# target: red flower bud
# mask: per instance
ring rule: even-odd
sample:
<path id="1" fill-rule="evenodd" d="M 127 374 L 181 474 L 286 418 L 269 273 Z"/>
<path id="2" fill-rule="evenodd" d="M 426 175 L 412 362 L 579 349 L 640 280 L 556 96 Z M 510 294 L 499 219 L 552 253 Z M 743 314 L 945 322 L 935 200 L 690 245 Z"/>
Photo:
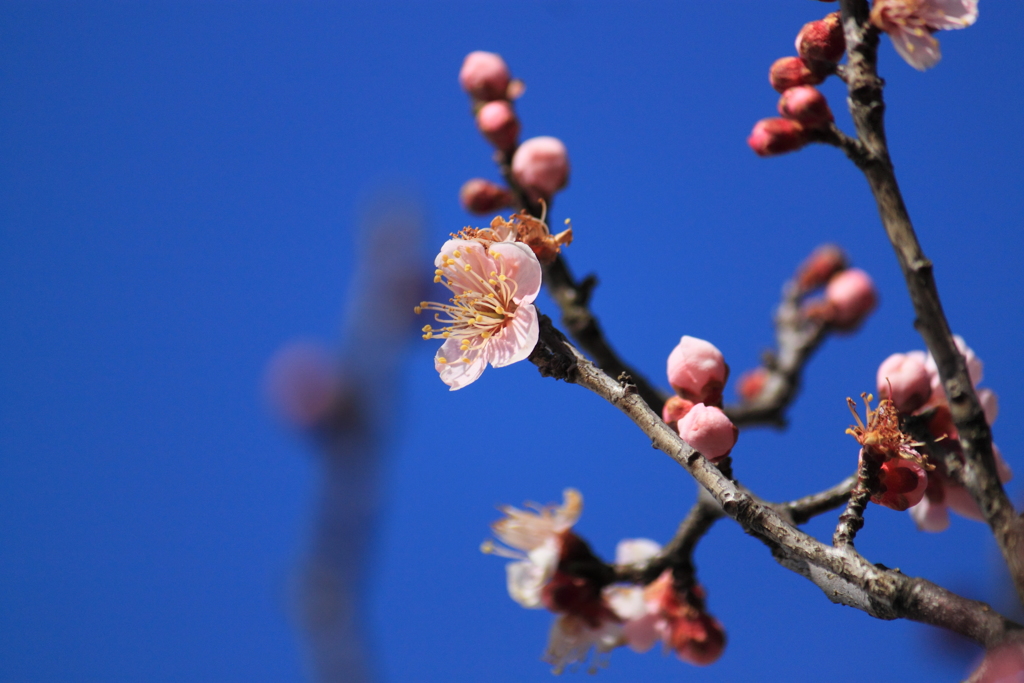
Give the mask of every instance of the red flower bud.
<path id="1" fill-rule="evenodd" d="M 478 214 L 490 214 L 510 206 L 515 202 L 507 189 L 485 179 L 475 178 L 466 182 L 460 190 L 460 202 L 467 211 Z"/>
<path id="2" fill-rule="evenodd" d="M 477 113 L 476 118 L 478 127 L 481 132 L 497 149 L 508 152 L 515 148 L 518 139 L 520 124 L 510 104 L 502 99 L 486 103 Z"/>
<path id="3" fill-rule="evenodd" d="M 822 93 L 812 86 L 797 86 L 785 90 L 780 98 L 778 105 L 778 111 L 785 118 L 798 121 L 808 128 L 821 127 L 835 120 L 826 99 Z"/>
<path id="4" fill-rule="evenodd" d="M 742 373 L 738 381 L 737 388 L 737 392 L 744 401 L 752 401 L 756 399 L 764 388 L 769 376 L 768 370 L 763 367 L 758 367 Z"/>
<path id="5" fill-rule="evenodd" d="M 776 118 L 760 120 L 755 126 L 747 141 L 749 145 L 756 154 L 763 157 L 778 155 L 797 150 L 804 146 L 808 140 L 807 132 L 802 124 L 795 120 Z"/>
<path id="6" fill-rule="evenodd" d="M 839 12 L 833 12 L 822 19 L 806 23 L 798 34 L 796 40 L 796 46 L 799 56 L 807 60 L 821 60 L 834 63 L 841 59 L 845 51 L 845 40 L 841 18 Z"/>
<path id="7" fill-rule="evenodd" d="M 770 70 L 769 77 L 772 87 L 781 93 L 789 88 L 801 85 L 816 85 L 822 83 L 828 75 L 828 71 L 799 57 L 784 57 L 773 63 Z"/>
<path id="8" fill-rule="evenodd" d="M 671 427 L 675 428 L 677 422 L 684 417 L 694 407 L 694 402 L 690 401 L 678 396 L 670 396 L 662 408 L 662 413 L 663 421 Z"/>
<path id="9" fill-rule="evenodd" d="M 835 274 L 847 267 L 846 255 L 840 247 L 830 244 L 818 246 L 805 261 L 799 267 L 797 273 L 797 283 L 801 290 L 805 292 L 824 286 Z"/>

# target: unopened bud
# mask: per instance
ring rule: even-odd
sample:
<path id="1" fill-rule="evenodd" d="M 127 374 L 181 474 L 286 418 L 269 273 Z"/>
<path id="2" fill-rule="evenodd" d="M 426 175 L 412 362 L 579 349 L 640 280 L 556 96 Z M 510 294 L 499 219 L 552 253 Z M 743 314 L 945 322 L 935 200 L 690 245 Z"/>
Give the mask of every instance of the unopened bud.
<path id="1" fill-rule="evenodd" d="M 678 396 L 672 396 L 667 399 L 662 409 L 663 422 L 672 427 L 690 411 L 695 404 L 691 401 L 685 399 Z"/>
<path id="2" fill-rule="evenodd" d="M 740 377 L 737 384 L 737 392 L 744 401 L 754 401 L 760 395 L 766 384 L 769 376 L 768 370 L 763 367 L 757 367 L 743 373 Z"/>
<path id="3" fill-rule="evenodd" d="M 485 179 L 475 178 L 466 182 L 460 190 L 460 202 L 467 211 L 478 214 L 490 214 L 510 206 L 515 202 L 511 193 L 505 188 Z"/>
<path id="4" fill-rule="evenodd" d="M 475 51 L 468 54 L 464 61 L 459 74 L 459 82 L 461 86 L 469 95 L 478 100 L 485 101 L 504 99 L 510 83 L 510 75 L 508 67 L 502 58 L 498 54 L 481 51 Z"/>
<path id="5" fill-rule="evenodd" d="M 783 117 L 797 121 L 809 128 L 816 128 L 825 125 L 834 120 L 833 116 L 826 99 L 822 93 L 812 86 L 798 86 L 785 90 L 781 96 L 778 105 L 778 111 Z"/>
<path id="6" fill-rule="evenodd" d="M 927 402 L 932 392 L 929 374 L 924 363 L 918 356 L 897 353 L 890 356 L 879 365 L 877 376 L 877 389 L 881 398 L 892 400 L 899 413 L 911 414 Z"/>
<path id="7" fill-rule="evenodd" d="M 670 645 L 680 659 L 694 665 L 703 666 L 710 665 L 719 659 L 724 651 L 726 640 L 723 627 L 715 618 L 704 612 L 700 612 L 693 618 L 686 618 L 675 621 L 672 625 L 670 637 Z"/>
<path id="8" fill-rule="evenodd" d="M 512 171 L 516 180 L 532 199 L 544 198 L 548 200 L 567 184 L 569 175 L 569 163 L 565 145 L 556 137 L 542 136 L 529 139 L 522 143 L 516 151 L 512 160 Z"/>
<path id="9" fill-rule="evenodd" d="M 799 56 L 807 60 L 820 60 L 835 63 L 841 59 L 845 51 L 845 40 L 841 18 L 839 12 L 833 12 L 822 19 L 806 23 L 798 34 L 796 40 L 796 46 Z"/>
<path id="10" fill-rule="evenodd" d="M 877 294 L 872 280 L 866 272 L 855 267 L 841 272 L 832 278 L 826 287 L 825 298 L 831 309 L 827 319 L 837 328 L 844 331 L 853 330 L 861 324 L 877 305 Z"/>
<path id="11" fill-rule="evenodd" d="M 805 292 L 822 287 L 838 272 L 845 269 L 847 265 L 846 255 L 840 247 L 832 244 L 818 246 L 799 267 L 797 273 L 797 283 L 801 291 Z"/>
<path id="12" fill-rule="evenodd" d="M 337 365 L 330 351 L 321 345 L 303 342 L 294 342 L 280 349 L 269 363 L 266 380 L 268 395 L 282 416 L 294 425 L 301 428 L 312 428 L 327 418 L 342 394 L 342 388 Z"/>
<path id="13" fill-rule="evenodd" d="M 670 384 L 681 397 L 709 405 L 721 405 L 722 393 L 729 371 L 722 354 L 716 346 L 704 340 L 684 335 L 667 359 L 667 373 Z"/>
<path id="14" fill-rule="evenodd" d="M 758 121 L 747 141 L 752 150 L 761 157 L 778 155 L 797 150 L 804 146 L 808 140 L 808 135 L 804 126 L 797 121 L 779 118 L 771 118 Z"/>
<path id="15" fill-rule="evenodd" d="M 781 93 L 790 88 L 802 85 L 816 85 L 822 83 L 828 75 L 828 71 L 799 57 L 785 57 L 774 62 L 770 69 L 769 77 L 772 87 Z"/>
<path id="16" fill-rule="evenodd" d="M 519 122 L 510 104 L 503 100 L 496 100 L 486 104 L 477 112 L 476 119 L 479 130 L 497 149 L 508 152 L 515 148 L 520 128 Z"/>
<path id="17" fill-rule="evenodd" d="M 738 430 L 720 408 L 697 403 L 678 423 L 678 431 L 682 439 L 712 462 L 717 463 L 730 453 L 738 438 Z"/>
<path id="18" fill-rule="evenodd" d="M 879 475 L 879 488 L 877 493 L 871 497 L 871 501 L 897 511 L 903 511 L 919 503 L 924 497 L 928 482 L 928 476 L 923 467 L 912 460 L 900 458 L 892 458 L 883 463 Z"/>

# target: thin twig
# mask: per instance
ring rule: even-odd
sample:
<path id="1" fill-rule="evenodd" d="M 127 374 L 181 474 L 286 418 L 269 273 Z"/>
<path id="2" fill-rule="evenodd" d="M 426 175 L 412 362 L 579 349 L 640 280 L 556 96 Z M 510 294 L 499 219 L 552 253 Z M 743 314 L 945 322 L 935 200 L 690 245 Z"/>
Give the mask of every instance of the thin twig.
<path id="1" fill-rule="evenodd" d="M 763 366 L 768 373 L 764 387 L 755 399 L 726 407 L 725 412 L 737 427 L 764 425 L 782 427 L 786 426 L 785 411 L 798 394 L 803 370 L 810 358 L 827 336 L 830 329 L 826 322 L 810 318 L 801 312 L 801 300 L 804 294 L 794 278 L 785 284 L 781 301 L 775 315 L 776 351 L 767 355 Z"/>
<path id="2" fill-rule="evenodd" d="M 880 619 L 905 618 L 949 629 L 988 647 L 1004 641 L 1009 634 L 1023 627 L 997 614 L 988 604 L 966 599 L 927 581 L 871 564 L 850 546 L 839 549 L 820 542 L 793 526 L 775 509 L 758 501 L 727 478 L 709 461 L 682 440 L 637 394 L 610 377 L 577 351 L 545 316 L 541 316 L 541 338 L 530 359 L 544 375 L 582 386 L 602 397 L 630 417 L 652 441 L 652 445 L 665 453 L 682 466 L 710 493 L 725 514 L 737 521 L 745 531 L 765 543 L 779 563 L 811 580 L 834 602 L 854 607 Z"/>
<path id="3" fill-rule="evenodd" d="M 876 201 L 882 222 L 900 264 L 916 314 L 915 326 L 935 359 L 964 455 L 963 484 L 979 506 L 994 535 L 1009 569 L 1019 597 L 1024 601 L 1024 521 L 1018 517 L 998 478 L 991 442 L 991 433 L 968 373 L 964 359 L 956 347 L 936 287 L 931 263 L 923 253 L 899 189 L 888 151 L 884 127 L 883 83 L 877 74 L 877 49 L 880 34 L 868 21 L 868 3 L 864 0 L 840 0 L 848 53 L 847 72 L 850 110 L 861 142 L 868 154 L 856 164 L 864 172 Z"/>

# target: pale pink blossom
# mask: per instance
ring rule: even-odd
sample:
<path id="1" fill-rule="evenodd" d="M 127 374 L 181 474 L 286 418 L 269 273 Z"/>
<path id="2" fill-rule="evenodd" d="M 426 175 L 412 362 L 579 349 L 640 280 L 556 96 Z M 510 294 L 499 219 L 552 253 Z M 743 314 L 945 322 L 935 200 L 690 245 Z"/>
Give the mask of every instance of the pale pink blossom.
<path id="1" fill-rule="evenodd" d="M 927 489 L 921 502 L 909 509 L 912 518 L 920 530 L 932 532 L 943 532 L 949 525 L 949 515 L 947 511 L 952 510 L 963 517 L 977 521 L 984 521 L 984 517 L 978 505 L 964 487 L 954 483 L 939 471 L 929 472 Z M 999 481 L 1004 484 L 1012 479 L 1013 472 L 994 443 L 992 447 Z"/>
<path id="2" fill-rule="evenodd" d="M 545 507 L 527 503 L 528 510 L 522 510 L 509 505 L 500 509 L 507 516 L 491 525 L 494 535 L 508 547 L 498 546 L 489 541 L 484 543 L 481 549 L 485 552 L 513 559 L 506 567 L 508 593 L 519 604 L 528 608 L 540 608 L 544 606 L 542 599 L 543 588 L 551 581 L 557 569 L 566 537 L 582 512 L 583 501 L 580 492 L 570 488 L 563 491 L 563 504 L 559 506 L 550 505 Z"/>
<path id="3" fill-rule="evenodd" d="M 984 388 L 977 390 L 977 395 L 980 402 L 988 424 L 992 426 L 998 415 L 999 408 L 998 397 L 991 389 Z"/>
<path id="4" fill-rule="evenodd" d="M 877 293 L 872 280 L 868 274 L 861 269 L 851 268 L 838 273 L 830 280 L 825 291 L 825 298 L 831 309 L 829 318 L 831 323 L 841 330 L 852 330 L 859 326 L 877 304 Z"/>
<path id="5" fill-rule="evenodd" d="M 559 139 L 547 136 L 540 136 L 524 141 L 517 149 L 512 160 L 512 172 L 520 186 L 535 200 L 541 198 L 548 200 L 558 191 L 566 186 L 569 176 L 569 164 L 566 147 Z"/>
<path id="6" fill-rule="evenodd" d="M 970 380 L 975 387 L 983 378 L 983 363 L 960 335 L 953 334 L 953 338 L 957 349 L 964 358 Z M 924 363 L 930 374 L 933 392 L 942 396 L 942 403 L 945 399 L 935 359 L 929 352 Z"/>
<path id="7" fill-rule="evenodd" d="M 713 404 L 721 402 L 721 393 L 728 375 L 728 367 L 720 350 L 712 344 L 704 340 L 684 335 L 668 357 L 666 366 L 669 383 L 680 396 L 691 400 Z"/>
<path id="8" fill-rule="evenodd" d="M 508 67 L 500 55 L 494 53 L 481 51 L 475 51 L 468 54 L 464 61 L 459 74 L 459 82 L 462 88 L 470 95 L 476 99 L 484 101 L 489 101 L 505 98 L 511 78 Z"/>
<path id="9" fill-rule="evenodd" d="M 560 675 L 567 667 L 577 664 L 582 664 L 590 660 L 588 670 L 591 674 L 606 665 L 605 654 L 622 645 L 624 641 L 622 623 L 613 618 L 601 620 L 596 624 L 582 616 L 574 614 L 559 614 L 552 627 L 543 660 L 553 666 L 553 672 Z"/>
<path id="10" fill-rule="evenodd" d="M 717 463 L 730 453 L 738 438 L 738 430 L 720 408 L 697 403 L 678 423 L 678 431 L 682 439 L 712 462 Z"/>
<path id="11" fill-rule="evenodd" d="M 541 267 L 533 251 L 524 244 L 512 242 L 482 242 L 477 240 L 451 239 L 445 243 L 435 260 L 435 281 L 445 284 L 454 294 L 449 304 L 422 301 L 416 312 L 433 311 L 439 327 L 423 326 L 423 338 L 428 339 L 439 337 L 445 340 L 435 357 L 435 366 L 442 380 L 454 390 L 464 387 L 479 378 L 486 366 L 503 367 L 528 357 L 536 345 L 539 334 L 538 314 L 532 303 L 538 294 L 541 286 Z"/>
<path id="12" fill-rule="evenodd" d="M 939 30 L 960 29 L 971 25 L 977 20 L 977 0 L 875 0 L 869 19 L 876 27 L 889 34 L 895 48 L 902 58 L 913 67 L 922 71 L 934 66 L 941 58 L 939 44 L 933 33 Z"/>
<path id="13" fill-rule="evenodd" d="M 927 402 L 932 392 L 930 376 L 923 359 L 923 354 L 903 354 L 897 353 L 890 356 L 880 364 L 877 374 L 877 389 L 881 398 L 891 400 L 899 412 L 909 414 L 921 407 Z"/>

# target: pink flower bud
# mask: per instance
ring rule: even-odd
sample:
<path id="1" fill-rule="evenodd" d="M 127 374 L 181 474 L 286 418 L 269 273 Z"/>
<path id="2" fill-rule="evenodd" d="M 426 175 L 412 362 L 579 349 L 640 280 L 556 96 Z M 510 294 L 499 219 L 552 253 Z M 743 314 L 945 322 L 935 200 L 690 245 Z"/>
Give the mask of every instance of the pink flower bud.
<path id="1" fill-rule="evenodd" d="M 720 405 L 722 390 L 728 376 L 728 368 L 719 349 L 707 341 L 684 335 L 670 354 L 667 361 L 667 373 L 670 384 L 679 395 L 686 399 L 711 405 Z"/>
<path id="2" fill-rule="evenodd" d="M 971 382 L 976 387 L 983 377 L 983 362 L 966 343 L 962 336 L 954 334 L 953 339 L 958 350 L 964 358 L 967 369 Z M 929 353 L 926 362 L 926 366 L 932 374 L 932 382 L 933 390 L 942 393 L 941 381 L 934 358 Z"/>
<path id="3" fill-rule="evenodd" d="M 841 59 L 845 51 L 845 39 L 839 11 L 833 12 L 822 19 L 810 22 L 804 25 L 796 39 L 796 48 L 800 57 L 809 60 L 821 60 L 835 63 Z"/>
<path id="4" fill-rule="evenodd" d="M 930 377 L 923 361 L 917 356 L 897 353 L 890 356 L 880 364 L 877 374 L 877 386 L 879 397 L 892 400 L 897 410 L 908 415 L 923 406 L 931 395 Z"/>
<path id="5" fill-rule="evenodd" d="M 839 273 L 830 280 L 826 288 L 825 297 L 830 307 L 829 321 L 840 330 L 849 331 L 859 326 L 877 304 L 877 295 L 873 282 L 868 274 L 858 268 L 852 268 Z"/>
<path id="6" fill-rule="evenodd" d="M 662 409 L 662 414 L 663 420 L 668 426 L 673 426 L 689 412 L 694 405 L 694 403 L 678 396 L 672 396 L 667 400 Z"/>
<path id="7" fill-rule="evenodd" d="M 822 69 L 814 63 L 810 63 L 799 57 L 785 57 L 774 62 L 770 69 L 769 78 L 772 87 L 781 93 L 790 88 L 802 85 L 816 85 L 822 83 L 828 75 L 827 70 Z"/>
<path id="8" fill-rule="evenodd" d="M 507 189 L 485 179 L 475 178 L 466 182 L 460 190 L 460 202 L 467 211 L 478 214 L 490 214 L 512 205 L 514 201 L 512 196 Z"/>
<path id="9" fill-rule="evenodd" d="M 928 483 L 928 478 L 927 474 L 921 465 L 911 460 L 900 458 L 893 458 L 884 462 L 881 468 L 879 492 L 871 497 L 871 501 L 897 511 L 903 511 L 919 503 L 924 496 Z"/>
<path id="10" fill-rule="evenodd" d="M 797 273 L 797 284 L 802 291 L 809 291 L 825 285 L 833 275 L 847 267 L 846 255 L 840 247 L 832 244 L 818 246 L 805 261 L 799 267 Z"/>
<path id="11" fill-rule="evenodd" d="M 717 463 L 730 453 L 738 438 L 738 430 L 720 408 L 697 403 L 678 424 L 678 430 L 682 439 L 712 462 Z"/>
<path id="12" fill-rule="evenodd" d="M 491 101 L 505 98 L 510 81 L 510 75 L 508 67 L 502 58 L 494 53 L 479 51 L 475 51 L 468 54 L 464 61 L 459 74 L 459 82 L 461 86 L 469 95 L 478 100 L 485 101 Z"/>
<path id="13" fill-rule="evenodd" d="M 503 100 L 496 100 L 486 104 L 477 112 L 476 119 L 479 130 L 497 149 L 508 152 L 515 148 L 521 126 L 510 104 Z"/>
<path id="14" fill-rule="evenodd" d="M 529 139 L 522 143 L 516 151 L 512 160 L 512 171 L 516 180 L 532 199 L 543 198 L 549 200 L 558 191 L 567 185 L 569 174 L 569 163 L 565 146 L 558 138 L 542 136 Z"/>
<path id="15" fill-rule="evenodd" d="M 767 157 L 787 153 L 801 148 L 808 142 L 807 132 L 802 124 L 794 120 L 777 118 L 770 118 L 758 121 L 747 141 L 753 151 L 761 157 Z"/>
<path id="16" fill-rule="evenodd" d="M 812 86 L 797 86 L 788 89 L 781 95 L 778 105 L 778 112 L 786 118 L 798 121 L 806 127 L 811 128 L 821 127 L 835 120 L 826 99 L 822 93 Z"/>
<path id="17" fill-rule="evenodd" d="M 759 396 L 768 380 L 769 374 L 768 370 L 763 367 L 758 367 L 742 373 L 738 381 L 737 388 L 737 392 L 744 401 L 753 401 Z"/>

